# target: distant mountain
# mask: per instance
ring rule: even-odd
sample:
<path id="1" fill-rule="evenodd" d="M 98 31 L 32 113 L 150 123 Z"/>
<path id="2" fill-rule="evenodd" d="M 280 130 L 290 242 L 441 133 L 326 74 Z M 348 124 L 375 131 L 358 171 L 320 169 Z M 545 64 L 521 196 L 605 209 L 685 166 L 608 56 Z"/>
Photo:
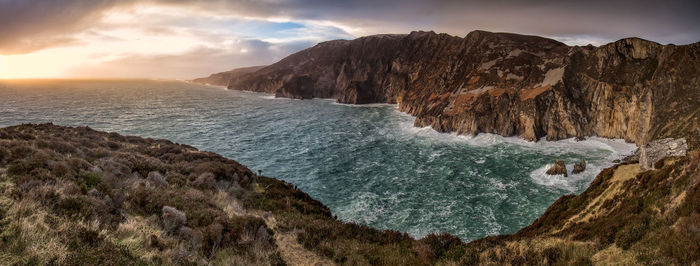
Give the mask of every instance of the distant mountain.
<path id="1" fill-rule="evenodd" d="M 223 86 L 227 86 L 230 80 L 235 79 L 241 76 L 241 75 L 251 73 L 256 71 L 266 66 L 254 66 L 250 67 L 238 68 L 228 71 L 212 74 L 210 76 L 196 79 L 190 80 L 190 82 L 198 83 L 208 85 Z"/>
<path id="2" fill-rule="evenodd" d="M 438 131 L 472 135 L 485 132 L 508 136 L 517 135 L 529 140 L 536 140 L 545 136 L 551 140 L 573 137 L 596 136 L 625 139 L 641 145 L 663 137 L 691 137 L 694 144 L 700 129 L 700 43 L 678 46 L 660 44 L 636 38 L 628 38 L 597 47 L 568 46 L 560 42 L 542 37 L 480 31 L 473 31 L 464 38 L 430 32 L 413 32 L 407 35 L 378 35 L 349 40 L 327 41 L 289 56 L 276 63 L 253 72 L 230 77 L 227 88 L 273 93 L 280 97 L 303 98 L 333 98 L 342 103 L 398 103 L 401 110 L 416 116 L 415 126 L 429 126 Z"/>

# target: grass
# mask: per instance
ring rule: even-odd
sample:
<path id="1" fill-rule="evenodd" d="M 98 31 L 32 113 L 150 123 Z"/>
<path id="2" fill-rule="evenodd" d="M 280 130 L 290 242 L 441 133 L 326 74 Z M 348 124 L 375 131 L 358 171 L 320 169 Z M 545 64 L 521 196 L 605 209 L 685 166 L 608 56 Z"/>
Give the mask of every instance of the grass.
<path id="1" fill-rule="evenodd" d="M 256 175 L 244 166 L 215 154 L 163 140 L 145 139 L 95 131 L 88 128 L 70 128 L 44 124 L 19 126 L 0 129 L 0 265 L 55 264 L 159 265 L 163 264 L 268 265 L 305 264 L 314 262 L 361 265 L 544 265 L 580 265 L 618 263 L 641 264 L 693 264 L 700 260 L 700 157 L 696 150 L 684 157 L 670 158 L 657 163 L 659 169 L 641 172 L 634 164 L 619 165 L 603 170 L 582 194 L 563 196 L 532 224 L 513 235 L 489 237 L 466 243 L 448 234 L 432 234 L 417 240 L 402 232 L 374 229 L 364 225 L 337 221 L 328 208 L 291 184 L 268 177 Z M 186 223 L 172 232 L 164 231 L 163 206 L 173 207 L 186 215 Z M 294 253 L 307 254 L 301 258 Z"/>

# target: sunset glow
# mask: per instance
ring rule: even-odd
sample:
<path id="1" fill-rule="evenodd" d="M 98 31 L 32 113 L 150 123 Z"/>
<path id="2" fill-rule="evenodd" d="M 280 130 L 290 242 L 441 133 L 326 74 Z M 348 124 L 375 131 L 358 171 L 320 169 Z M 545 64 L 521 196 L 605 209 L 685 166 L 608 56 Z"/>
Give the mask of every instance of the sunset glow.
<path id="1" fill-rule="evenodd" d="M 595 7 L 582 6 L 574 9 L 553 4 L 544 4 L 535 8 L 522 9 L 519 2 L 499 4 L 478 0 L 456 6 L 452 3 L 414 2 L 397 4 L 390 1 L 319 2 L 302 0 L 296 1 L 137 1 L 88 1 L 74 0 L 47 2 L 29 0 L 14 2 L 0 2 L 0 57 L 0 78 L 129 78 L 134 77 L 188 79 L 238 67 L 272 63 L 292 53 L 312 46 L 319 42 L 334 39 L 351 39 L 365 35 L 385 33 L 408 33 L 413 30 L 434 30 L 460 36 L 477 29 L 535 34 L 557 39 L 568 44 L 581 45 L 591 44 L 599 45 L 631 34 L 661 42 L 689 43 L 698 34 L 694 14 L 686 13 L 684 8 L 670 15 L 650 7 L 646 9 L 624 6 L 630 12 L 623 14 L 600 13 Z M 639 19 L 652 16 L 665 23 L 657 23 L 650 19 L 649 25 L 641 24 Z M 600 2 L 598 8 L 616 11 L 615 4 Z M 594 22 L 576 23 L 589 16 L 598 18 Z M 547 15 L 547 21 L 527 19 Z M 668 31 L 669 27 L 682 30 L 679 32 Z"/>

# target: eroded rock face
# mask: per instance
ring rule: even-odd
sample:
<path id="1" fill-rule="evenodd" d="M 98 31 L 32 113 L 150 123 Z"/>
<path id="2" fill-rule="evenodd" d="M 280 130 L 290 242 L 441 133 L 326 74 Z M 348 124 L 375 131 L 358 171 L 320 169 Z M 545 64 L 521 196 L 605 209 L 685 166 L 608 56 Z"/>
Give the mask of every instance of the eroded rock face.
<path id="1" fill-rule="evenodd" d="M 696 112 L 700 98 L 700 43 L 680 46 L 659 44 L 636 38 L 624 39 L 598 47 L 571 47 L 553 40 L 534 36 L 474 31 L 463 38 L 431 32 L 413 32 L 407 35 L 374 35 L 349 41 L 343 40 L 324 42 L 256 71 L 232 78 L 227 86 L 232 89 L 273 93 L 279 97 L 302 98 L 334 98 L 343 103 L 398 103 L 400 110 L 416 116 L 415 125 L 430 126 L 438 131 L 473 135 L 484 132 L 507 136 L 516 135 L 529 140 L 536 140 L 545 136 L 551 140 L 573 137 L 596 136 L 627 139 L 640 145 L 661 137 L 681 137 L 700 125 L 700 113 Z"/>
<path id="2" fill-rule="evenodd" d="M 551 175 L 563 175 L 564 177 L 568 177 L 568 175 L 565 163 L 561 160 L 556 160 L 554 164 L 551 168 L 546 171 L 546 174 Z"/>
<path id="3" fill-rule="evenodd" d="M 678 139 L 668 138 L 655 140 L 639 148 L 639 162 L 642 169 L 653 169 L 655 162 L 666 157 L 679 156 L 685 156 L 688 146 L 685 138 Z"/>
<path id="4" fill-rule="evenodd" d="M 586 169 L 586 163 L 584 159 L 580 159 L 582 160 L 578 163 L 574 164 L 573 168 L 572 173 L 575 174 L 582 172 Z"/>

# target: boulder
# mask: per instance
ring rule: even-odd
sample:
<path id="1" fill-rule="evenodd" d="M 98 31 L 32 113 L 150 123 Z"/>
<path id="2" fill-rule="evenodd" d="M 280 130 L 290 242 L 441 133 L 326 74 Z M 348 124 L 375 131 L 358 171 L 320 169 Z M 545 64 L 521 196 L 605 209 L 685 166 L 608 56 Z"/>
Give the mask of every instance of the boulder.
<path id="1" fill-rule="evenodd" d="M 163 229 L 168 233 L 173 233 L 178 231 L 182 226 L 186 224 L 187 220 L 185 212 L 180 211 L 173 207 L 169 206 L 164 206 L 162 209 L 162 215 Z"/>
<path id="2" fill-rule="evenodd" d="M 160 172 L 156 171 L 152 171 L 148 173 L 147 180 L 151 183 L 157 186 L 168 186 L 168 183 L 165 178 Z"/>
<path id="3" fill-rule="evenodd" d="M 566 177 L 568 176 L 566 167 L 564 161 L 560 160 L 556 160 L 554 164 L 551 168 L 546 171 L 546 174 L 551 175 L 563 175 Z"/>
<path id="4" fill-rule="evenodd" d="M 586 163 L 584 159 L 581 159 L 580 163 L 574 164 L 573 168 L 572 173 L 575 174 L 582 172 L 586 169 Z"/>

